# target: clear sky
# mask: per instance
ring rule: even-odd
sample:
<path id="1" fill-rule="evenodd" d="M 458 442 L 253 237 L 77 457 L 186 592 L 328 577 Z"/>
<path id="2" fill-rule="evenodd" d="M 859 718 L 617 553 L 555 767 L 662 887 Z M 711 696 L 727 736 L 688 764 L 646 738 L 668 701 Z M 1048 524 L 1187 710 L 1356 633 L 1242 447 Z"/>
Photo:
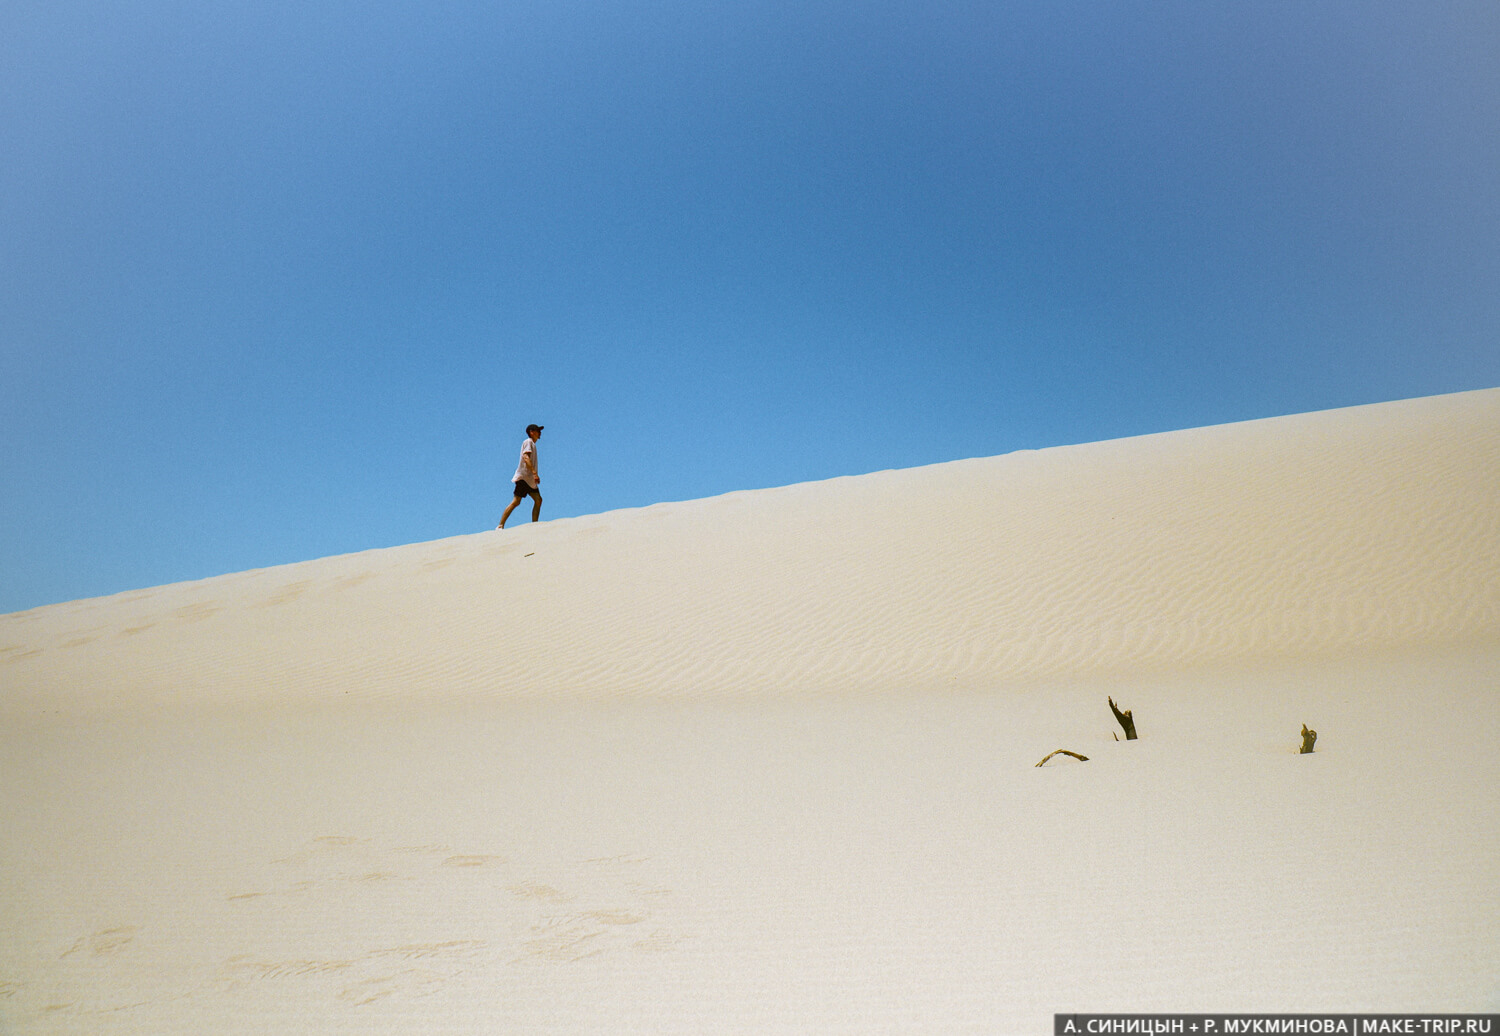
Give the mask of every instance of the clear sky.
<path id="1" fill-rule="evenodd" d="M 0 26 L 0 611 L 494 528 L 527 424 L 541 422 L 544 519 L 1054 445 L 1500 385 L 1500 3 L 1467 0 L 5 0 Z"/>

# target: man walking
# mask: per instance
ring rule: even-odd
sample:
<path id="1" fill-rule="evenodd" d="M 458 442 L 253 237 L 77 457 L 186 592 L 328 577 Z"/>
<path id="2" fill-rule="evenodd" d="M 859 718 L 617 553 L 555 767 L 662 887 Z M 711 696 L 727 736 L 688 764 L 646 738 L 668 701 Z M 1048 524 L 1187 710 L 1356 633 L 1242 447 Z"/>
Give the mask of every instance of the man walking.
<path id="1" fill-rule="evenodd" d="M 544 427 L 536 424 L 529 424 L 526 430 L 527 438 L 522 444 L 518 467 L 513 477 L 514 493 L 512 501 L 505 509 L 497 528 L 502 529 L 513 511 L 523 498 L 529 496 L 533 500 L 532 521 L 538 522 L 543 499 L 539 491 L 539 477 L 537 463 L 537 445 Z"/>

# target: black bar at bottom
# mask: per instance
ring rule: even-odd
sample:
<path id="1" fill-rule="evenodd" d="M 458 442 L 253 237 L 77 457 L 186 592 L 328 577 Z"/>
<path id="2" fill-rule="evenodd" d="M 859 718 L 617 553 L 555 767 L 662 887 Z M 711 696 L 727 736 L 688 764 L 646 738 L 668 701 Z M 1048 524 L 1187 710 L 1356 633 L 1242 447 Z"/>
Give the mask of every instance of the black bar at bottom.
<path id="1" fill-rule="evenodd" d="M 1489 1014 L 1055 1014 L 1054 1036 L 1218 1036 L 1411 1036 L 1495 1036 L 1500 1033 L 1500 1015 Z"/>

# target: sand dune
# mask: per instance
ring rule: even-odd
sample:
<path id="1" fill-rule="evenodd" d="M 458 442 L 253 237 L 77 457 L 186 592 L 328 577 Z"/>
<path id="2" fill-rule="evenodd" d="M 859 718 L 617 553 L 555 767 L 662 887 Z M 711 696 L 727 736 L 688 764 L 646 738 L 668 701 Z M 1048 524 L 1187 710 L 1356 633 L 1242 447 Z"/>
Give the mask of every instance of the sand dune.
<path id="1" fill-rule="evenodd" d="M 516 696 L 690 696 L 904 688 L 916 681 L 976 681 L 1097 671 L 1161 671 L 1230 659 L 1314 655 L 1481 638 L 1500 630 L 1499 392 L 1480 392 L 895 471 L 565 520 L 210 579 L 0 617 L 0 647 L 7 666 L 5 706 L 94 709 L 163 703 Z"/>
<path id="2" fill-rule="evenodd" d="M 1054 1010 L 1500 1010 L 1500 708 L 1500 389 L 879 473 L 551 522 L 220 577 L 0 616 L 0 955 L 0 1020 L 17 1032 L 1048 1032 Z M 1142 740 L 1116 743 L 1107 695 L 1136 711 Z M 1295 754 L 1302 722 L 1321 731 L 1315 755 Z M 1058 746 L 1090 757 L 1033 766 Z"/>

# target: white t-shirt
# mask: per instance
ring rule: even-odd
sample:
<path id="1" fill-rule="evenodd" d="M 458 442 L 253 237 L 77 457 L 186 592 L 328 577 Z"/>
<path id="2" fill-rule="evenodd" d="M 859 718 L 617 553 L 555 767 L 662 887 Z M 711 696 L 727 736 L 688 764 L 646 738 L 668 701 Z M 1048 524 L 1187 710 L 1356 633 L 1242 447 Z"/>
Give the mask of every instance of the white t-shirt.
<path id="1" fill-rule="evenodd" d="M 525 482 L 535 488 L 539 481 L 539 470 L 537 466 L 537 456 L 536 443 L 528 436 L 523 444 L 517 470 L 513 477 L 512 482 Z M 530 453 L 530 471 L 528 471 L 527 454 Z"/>

